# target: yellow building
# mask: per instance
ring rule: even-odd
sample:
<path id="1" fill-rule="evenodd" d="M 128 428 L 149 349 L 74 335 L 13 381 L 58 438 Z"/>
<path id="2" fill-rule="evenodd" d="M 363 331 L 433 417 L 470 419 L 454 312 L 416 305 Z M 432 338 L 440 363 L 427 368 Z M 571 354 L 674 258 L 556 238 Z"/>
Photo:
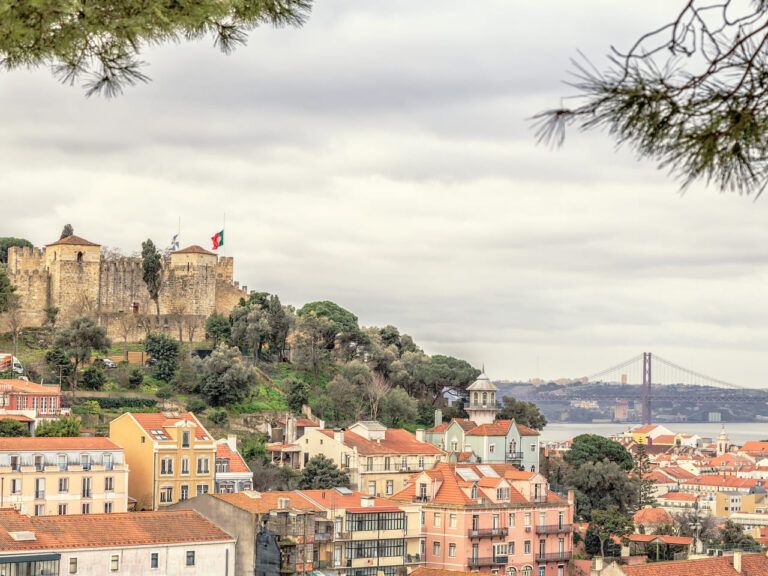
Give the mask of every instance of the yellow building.
<path id="1" fill-rule="evenodd" d="M 210 434 L 192 413 L 174 415 L 163 413 L 125 413 L 110 423 L 110 439 L 125 450 L 125 458 L 131 470 L 128 488 L 129 497 L 137 499 L 137 510 L 156 510 L 197 495 L 214 491 L 214 483 L 216 444 Z"/>
<path id="2" fill-rule="evenodd" d="M 352 487 L 366 494 L 374 496 L 389 496 L 401 490 L 414 472 L 432 469 L 436 463 L 444 458 L 444 452 L 435 446 L 424 441 L 424 430 L 418 430 L 416 435 L 401 429 L 388 429 L 376 421 L 360 421 L 343 430 L 308 428 L 297 443 L 302 453 L 301 464 L 302 469 L 311 457 L 321 454 L 332 460 L 349 475 Z"/>
<path id="3" fill-rule="evenodd" d="M 0 508 L 13 507 L 26 515 L 65 515 L 126 512 L 128 504 L 128 467 L 125 462 L 123 450 L 107 438 L 89 437 L 0 437 Z"/>
<path id="4" fill-rule="evenodd" d="M 735 492 L 717 492 L 715 495 L 715 510 L 714 515 L 721 518 L 727 518 L 735 513 L 764 514 L 768 512 L 768 495 L 764 493 L 751 493 L 747 494 Z"/>

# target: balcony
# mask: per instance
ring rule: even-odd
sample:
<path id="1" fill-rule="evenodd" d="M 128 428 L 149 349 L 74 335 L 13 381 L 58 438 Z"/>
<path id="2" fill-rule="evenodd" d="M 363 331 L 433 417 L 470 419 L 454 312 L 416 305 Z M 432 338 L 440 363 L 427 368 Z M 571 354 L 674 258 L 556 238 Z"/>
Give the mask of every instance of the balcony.
<path id="1" fill-rule="evenodd" d="M 505 460 L 508 461 L 517 461 L 522 460 L 524 456 L 524 452 L 507 452 L 505 455 Z"/>
<path id="2" fill-rule="evenodd" d="M 535 557 L 536 562 L 560 562 L 569 561 L 572 557 L 572 552 L 568 551 L 562 551 L 564 552 L 544 553 L 545 554 L 537 553 Z"/>
<path id="3" fill-rule="evenodd" d="M 503 405 L 499 402 L 479 402 L 477 403 L 472 403 L 467 406 L 465 406 L 465 410 L 470 409 L 480 410 L 485 409 L 501 409 Z"/>
<path id="4" fill-rule="evenodd" d="M 35 493 L 35 499 L 45 499 L 45 490 L 36 490 Z"/>
<path id="5" fill-rule="evenodd" d="M 573 531 L 573 526 L 570 524 L 555 524 L 553 525 L 538 525 L 535 529 L 537 534 L 554 534 L 569 533 Z"/>
<path id="6" fill-rule="evenodd" d="M 315 532 L 314 538 L 316 543 L 317 542 L 328 542 L 332 540 L 333 534 L 330 532 Z"/>
<path id="7" fill-rule="evenodd" d="M 416 495 L 414 498 L 414 502 L 421 502 L 423 503 L 428 502 L 428 496 L 426 495 Z"/>
<path id="8" fill-rule="evenodd" d="M 418 554 L 406 554 L 405 559 L 405 563 L 408 564 L 415 564 L 422 563 L 425 561 L 424 560 L 421 555 L 421 554 L 416 553 Z"/>
<path id="9" fill-rule="evenodd" d="M 475 568 L 504 565 L 508 562 L 508 555 L 496 555 L 498 556 L 486 557 L 472 557 L 468 558 L 467 563 L 470 568 Z"/>
<path id="10" fill-rule="evenodd" d="M 506 537 L 508 534 L 508 528 L 488 528 L 486 529 L 470 529 L 468 532 L 468 536 L 471 538 L 483 538 Z"/>

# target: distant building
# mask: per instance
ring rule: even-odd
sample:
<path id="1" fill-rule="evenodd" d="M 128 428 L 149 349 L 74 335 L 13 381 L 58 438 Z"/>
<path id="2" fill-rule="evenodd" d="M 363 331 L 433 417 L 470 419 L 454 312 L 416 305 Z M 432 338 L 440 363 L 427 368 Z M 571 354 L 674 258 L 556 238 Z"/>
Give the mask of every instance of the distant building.
<path id="1" fill-rule="evenodd" d="M 215 484 L 215 493 L 230 493 L 253 489 L 253 474 L 240 453 L 237 449 L 237 436 L 228 434 L 227 438 L 216 441 Z"/>
<path id="2" fill-rule="evenodd" d="M 0 382 L 0 419 L 8 419 L 20 421 L 31 434 L 40 422 L 59 418 L 64 413 L 69 413 L 68 409 L 61 410 L 61 392 L 59 386 L 43 385 L 21 380 L 3 379 Z"/>
<path id="3" fill-rule="evenodd" d="M 686 560 L 663 562 L 655 562 L 637 565 L 625 565 L 614 563 L 604 565 L 601 558 L 595 561 L 596 565 L 591 572 L 591 576 L 711 576 L 747 576 L 768 574 L 768 558 L 759 553 L 748 554 L 737 551 L 733 555 L 727 556 L 703 558 L 694 560 Z"/>

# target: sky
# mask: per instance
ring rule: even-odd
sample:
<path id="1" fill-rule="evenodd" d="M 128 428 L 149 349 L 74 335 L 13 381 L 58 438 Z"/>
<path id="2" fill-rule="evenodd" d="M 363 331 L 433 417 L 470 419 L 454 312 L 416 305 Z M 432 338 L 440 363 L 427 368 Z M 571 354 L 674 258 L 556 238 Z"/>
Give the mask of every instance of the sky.
<path id="1" fill-rule="evenodd" d="M 155 47 L 141 53 L 153 82 L 129 88 L 118 99 L 85 98 L 82 88 L 60 85 L 46 69 L 16 71 L 0 75 L 0 236 L 21 236 L 40 246 L 53 241 L 68 221 L 83 238 L 131 253 L 148 237 L 166 247 L 180 222 L 180 244 L 210 246 L 210 237 L 226 223 L 224 255 L 235 256 L 235 277 L 250 289 L 277 293 L 285 304 L 329 299 L 356 313 L 362 326 L 394 324 L 430 353 L 462 356 L 497 380 L 587 376 L 647 350 L 730 383 L 768 387 L 767 199 L 755 201 L 697 185 L 680 194 L 679 183 L 615 144 L 606 134 L 570 132 L 561 150 L 536 145 L 529 118 L 573 93 L 566 84 L 571 59 L 581 50 L 599 66 L 611 44 L 626 48 L 640 34 L 667 21 L 678 1 L 455 0 L 320 0 L 303 29 L 256 29 L 245 46 L 226 56 L 212 46 L 212 39 Z"/>

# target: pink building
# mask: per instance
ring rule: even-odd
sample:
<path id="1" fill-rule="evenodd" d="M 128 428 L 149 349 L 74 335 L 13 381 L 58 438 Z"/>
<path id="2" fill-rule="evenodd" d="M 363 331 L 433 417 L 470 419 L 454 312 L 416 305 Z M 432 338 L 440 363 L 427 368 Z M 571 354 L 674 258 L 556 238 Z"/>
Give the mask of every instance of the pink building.
<path id="1" fill-rule="evenodd" d="M 509 464 L 463 464 L 439 463 L 431 470 L 414 475 L 404 489 L 393 496 L 394 500 L 422 503 L 421 526 L 422 530 L 421 553 L 425 567 L 461 571 L 475 571 L 513 576 L 565 576 L 568 562 L 572 556 L 573 498 L 563 499 L 550 490 L 546 478 L 538 473 L 521 471 Z"/>

